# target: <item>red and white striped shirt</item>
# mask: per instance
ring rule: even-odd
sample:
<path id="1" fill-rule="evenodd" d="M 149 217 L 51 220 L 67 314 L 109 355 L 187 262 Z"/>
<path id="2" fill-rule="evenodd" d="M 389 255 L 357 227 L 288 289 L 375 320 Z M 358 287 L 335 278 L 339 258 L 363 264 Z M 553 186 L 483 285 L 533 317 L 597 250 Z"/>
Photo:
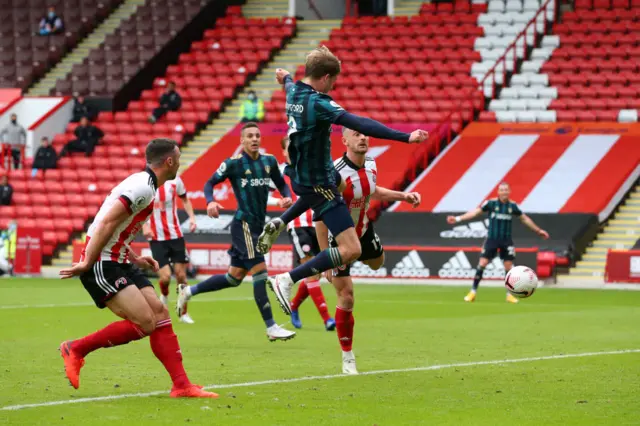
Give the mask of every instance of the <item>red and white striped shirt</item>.
<path id="1" fill-rule="evenodd" d="M 346 155 L 334 161 L 334 165 L 336 169 L 340 174 L 346 186 L 342 194 L 351 214 L 356 230 L 358 237 L 362 237 L 367 230 L 369 225 L 369 219 L 367 214 L 370 204 L 370 199 L 376 188 L 377 172 L 377 168 L 375 160 L 370 157 L 365 157 L 365 163 L 363 167 L 359 167 L 349 160 Z"/>
<path id="2" fill-rule="evenodd" d="M 182 180 L 178 176 L 176 179 L 168 181 L 157 190 L 153 208 L 153 213 L 150 219 L 150 225 L 152 232 L 152 240 L 157 241 L 163 241 L 177 239 L 183 237 L 177 212 L 177 197 L 182 197 L 186 195 L 186 189 Z"/>
<path id="3" fill-rule="evenodd" d="M 129 212 L 128 218 L 117 227 L 100 254 L 98 261 L 113 261 L 121 263 L 129 263 L 127 245 L 133 240 L 153 211 L 153 202 L 157 188 L 157 179 L 153 172 L 148 170 L 133 174 L 114 187 L 103 203 L 88 231 L 85 245 L 81 257 L 81 261 L 85 259 L 87 245 L 94 234 L 99 224 L 116 203 L 123 203 Z"/>

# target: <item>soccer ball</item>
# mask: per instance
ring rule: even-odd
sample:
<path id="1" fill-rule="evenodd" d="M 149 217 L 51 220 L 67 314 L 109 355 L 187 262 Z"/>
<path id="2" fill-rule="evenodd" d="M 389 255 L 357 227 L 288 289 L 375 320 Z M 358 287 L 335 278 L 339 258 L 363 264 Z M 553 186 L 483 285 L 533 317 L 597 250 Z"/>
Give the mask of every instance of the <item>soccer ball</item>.
<path id="1" fill-rule="evenodd" d="M 538 278 L 534 271 L 530 268 L 525 266 L 514 266 L 507 274 L 505 278 L 505 287 L 509 293 L 518 298 L 526 298 L 531 296 L 535 291 L 538 285 Z"/>

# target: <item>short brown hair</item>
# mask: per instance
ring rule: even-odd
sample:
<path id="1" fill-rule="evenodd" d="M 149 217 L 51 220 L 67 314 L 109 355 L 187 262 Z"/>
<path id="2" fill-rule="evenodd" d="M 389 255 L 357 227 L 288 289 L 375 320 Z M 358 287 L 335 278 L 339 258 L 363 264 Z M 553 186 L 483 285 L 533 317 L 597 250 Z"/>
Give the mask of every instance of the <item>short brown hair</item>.
<path id="1" fill-rule="evenodd" d="M 249 128 L 259 128 L 258 124 L 254 122 L 247 122 L 242 126 L 241 131 L 241 135 L 244 135 L 244 130 L 245 130 Z"/>
<path id="2" fill-rule="evenodd" d="M 310 77 L 316 79 L 322 78 L 323 76 L 328 75 L 332 77 L 337 76 L 341 71 L 341 61 L 324 45 L 313 50 L 307 55 L 305 65 L 305 77 Z"/>
<path id="3" fill-rule="evenodd" d="M 170 155 L 174 153 L 175 149 L 178 145 L 176 141 L 171 139 L 165 138 L 157 138 L 149 142 L 146 148 L 145 155 L 147 164 L 156 165 L 162 162 Z"/>

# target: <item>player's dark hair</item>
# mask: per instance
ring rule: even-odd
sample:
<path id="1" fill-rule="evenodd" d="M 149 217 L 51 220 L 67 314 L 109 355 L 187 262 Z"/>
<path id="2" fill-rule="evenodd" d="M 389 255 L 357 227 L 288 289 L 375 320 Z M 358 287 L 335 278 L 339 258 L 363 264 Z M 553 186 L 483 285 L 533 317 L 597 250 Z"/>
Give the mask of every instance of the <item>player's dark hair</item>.
<path id="1" fill-rule="evenodd" d="M 153 139 L 153 140 L 149 142 L 146 148 L 145 155 L 147 164 L 154 165 L 162 163 L 166 158 L 174 153 L 175 149 L 178 145 L 176 141 L 166 138 Z"/>
<path id="2" fill-rule="evenodd" d="M 305 77 L 310 77 L 318 80 L 326 75 L 333 77 L 341 73 L 341 61 L 325 46 L 320 46 L 309 53 L 306 58 L 305 67 Z"/>
<path id="3" fill-rule="evenodd" d="M 254 122 L 248 122 L 244 124 L 241 129 L 241 135 L 244 135 L 244 130 L 248 129 L 249 128 L 259 128 L 258 124 Z"/>

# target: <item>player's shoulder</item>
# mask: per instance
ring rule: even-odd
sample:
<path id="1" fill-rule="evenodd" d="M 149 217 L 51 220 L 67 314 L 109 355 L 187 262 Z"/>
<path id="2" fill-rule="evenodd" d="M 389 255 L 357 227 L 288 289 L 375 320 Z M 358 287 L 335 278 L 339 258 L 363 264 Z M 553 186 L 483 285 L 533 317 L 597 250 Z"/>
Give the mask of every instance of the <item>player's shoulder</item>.
<path id="1" fill-rule="evenodd" d="M 148 189 L 153 192 L 157 189 L 153 178 L 147 171 L 141 171 L 143 172 L 138 172 L 131 175 L 122 182 L 122 184 L 125 188 L 129 188 Z"/>
<path id="2" fill-rule="evenodd" d="M 491 199 L 486 199 L 481 205 L 481 207 L 489 206 L 493 206 L 497 200 L 496 198 L 489 198 Z"/>
<path id="3" fill-rule="evenodd" d="M 242 154 L 238 154 L 233 156 L 232 156 L 227 159 L 227 161 L 236 161 L 242 159 Z"/>
<path id="4" fill-rule="evenodd" d="M 346 167 L 348 167 L 348 165 L 344 158 L 344 156 L 341 156 L 334 161 L 334 166 L 336 169 L 336 170 L 340 171 Z"/>

